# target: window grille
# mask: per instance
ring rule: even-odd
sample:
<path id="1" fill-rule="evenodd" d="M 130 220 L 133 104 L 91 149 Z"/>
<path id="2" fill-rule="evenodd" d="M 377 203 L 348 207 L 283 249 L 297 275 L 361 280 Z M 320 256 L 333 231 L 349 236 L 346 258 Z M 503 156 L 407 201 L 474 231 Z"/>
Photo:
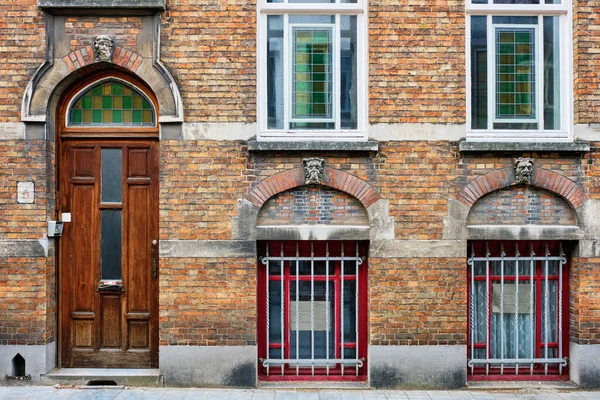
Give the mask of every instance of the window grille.
<path id="1" fill-rule="evenodd" d="M 567 331 L 563 327 L 567 321 L 566 314 L 568 302 L 564 293 L 568 285 L 566 265 L 567 260 L 561 243 L 518 242 L 509 244 L 493 242 L 478 242 L 472 244 L 468 264 L 469 308 L 469 355 L 468 364 L 471 375 L 486 374 L 514 375 L 525 374 L 562 375 L 567 363 L 566 353 Z"/>
<path id="2" fill-rule="evenodd" d="M 262 281 L 258 289 L 264 291 L 264 296 L 259 301 L 259 313 L 264 309 L 262 320 L 265 324 L 259 347 L 261 357 L 259 361 L 263 377 L 281 376 L 364 376 L 364 368 L 366 348 L 366 282 L 365 273 L 366 266 L 363 246 L 355 242 L 270 242 L 265 245 L 259 264 L 259 277 Z"/>

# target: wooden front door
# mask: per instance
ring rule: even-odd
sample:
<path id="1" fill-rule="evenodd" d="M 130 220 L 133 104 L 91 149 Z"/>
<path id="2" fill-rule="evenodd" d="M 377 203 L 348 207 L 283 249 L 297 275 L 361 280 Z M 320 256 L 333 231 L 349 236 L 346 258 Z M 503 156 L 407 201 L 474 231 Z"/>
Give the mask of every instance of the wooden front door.
<path id="1" fill-rule="evenodd" d="M 158 141 L 150 139 L 94 139 L 74 138 L 61 140 L 59 159 L 59 207 L 63 221 L 70 216 L 71 222 L 65 222 L 63 236 L 59 239 L 61 367 L 132 368 L 158 367 Z"/>

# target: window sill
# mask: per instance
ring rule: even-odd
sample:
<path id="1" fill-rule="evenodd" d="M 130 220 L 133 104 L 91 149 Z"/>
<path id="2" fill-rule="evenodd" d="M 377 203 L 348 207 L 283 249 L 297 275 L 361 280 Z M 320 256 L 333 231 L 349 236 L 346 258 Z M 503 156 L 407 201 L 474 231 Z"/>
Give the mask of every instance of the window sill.
<path id="1" fill-rule="evenodd" d="M 473 152 L 528 152 L 532 151 L 539 152 L 567 152 L 582 153 L 590 151 L 590 147 L 589 142 L 584 141 L 566 142 L 543 142 L 539 141 L 521 142 L 488 141 L 484 142 L 476 141 L 467 141 L 463 140 L 459 142 L 459 151 L 464 153 Z"/>
<path id="2" fill-rule="evenodd" d="M 378 143 L 375 139 L 362 142 L 337 140 L 339 141 L 318 141 L 307 139 L 304 141 L 259 141 L 253 138 L 248 141 L 248 151 L 331 151 L 374 152 L 378 152 Z"/>
<path id="3" fill-rule="evenodd" d="M 127 9 L 153 9 L 166 10 L 165 0 L 137 0 L 133 2 L 129 0 L 37 0 L 37 5 L 45 10 L 60 9 L 106 9 L 110 8 Z"/>

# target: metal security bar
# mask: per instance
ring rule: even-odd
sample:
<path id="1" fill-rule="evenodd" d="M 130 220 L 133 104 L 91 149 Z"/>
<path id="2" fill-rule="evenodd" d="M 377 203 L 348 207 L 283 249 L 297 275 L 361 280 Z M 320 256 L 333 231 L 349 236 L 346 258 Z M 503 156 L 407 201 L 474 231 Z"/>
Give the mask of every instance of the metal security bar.
<path id="1" fill-rule="evenodd" d="M 358 243 L 337 245 L 334 255 L 330 254 L 330 242 L 325 242 L 324 253 L 316 254 L 314 243 L 310 241 L 309 256 L 300 250 L 300 242 L 295 242 L 295 251 L 284 250 L 284 241 L 276 249 L 268 244 L 264 256 L 259 259 L 265 270 L 265 303 L 266 331 L 265 339 L 266 355 L 258 360 L 266 376 L 335 375 L 344 376 L 350 367 L 351 375 L 358 376 L 366 358 L 361 357 L 359 342 L 359 306 L 361 300 L 359 276 L 365 257 L 361 255 Z M 347 255 L 347 250 L 352 250 L 351 255 Z M 278 327 L 272 326 L 273 322 L 278 323 Z"/>
<path id="2" fill-rule="evenodd" d="M 493 249 L 489 241 L 472 243 L 468 260 L 469 272 L 469 357 L 468 364 L 471 375 L 482 374 L 516 375 L 525 371 L 530 374 L 561 375 L 568 359 L 563 353 L 563 288 L 564 266 L 568 262 L 561 244 L 553 245 L 551 250 L 549 244 L 537 242 L 493 243 Z"/>

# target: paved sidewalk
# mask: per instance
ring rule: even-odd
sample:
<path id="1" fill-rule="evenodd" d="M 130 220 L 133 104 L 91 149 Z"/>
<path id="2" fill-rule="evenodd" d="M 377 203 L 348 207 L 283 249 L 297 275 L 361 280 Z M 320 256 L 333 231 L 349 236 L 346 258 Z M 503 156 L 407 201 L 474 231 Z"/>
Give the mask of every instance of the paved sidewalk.
<path id="1" fill-rule="evenodd" d="M 507 391 L 492 391 L 468 390 L 446 391 L 359 390 L 327 390 L 241 389 L 208 389 L 186 388 L 115 388 L 111 389 L 97 388 L 92 389 L 76 388 L 56 388 L 49 386 L 0 386 L 0 400 L 39 400 L 43 399 L 64 400 L 176 400 L 180 399 L 193 400 L 342 400 L 449 400 L 462 399 L 483 400 L 487 399 L 498 400 L 524 399 L 531 400 L 571 400 L 600 399 L 600 391 L 566 391 L 530 389 Z"/>

